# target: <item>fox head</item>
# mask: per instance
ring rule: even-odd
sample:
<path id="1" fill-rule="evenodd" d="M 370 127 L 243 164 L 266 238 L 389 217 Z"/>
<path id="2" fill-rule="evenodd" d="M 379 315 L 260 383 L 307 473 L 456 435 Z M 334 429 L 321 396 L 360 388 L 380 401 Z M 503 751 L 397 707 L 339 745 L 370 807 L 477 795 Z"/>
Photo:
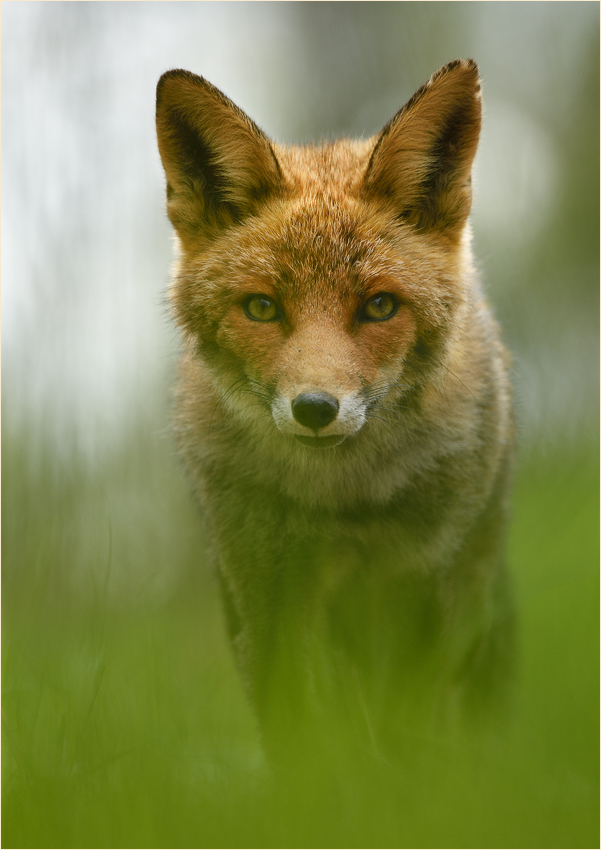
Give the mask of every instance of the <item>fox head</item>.
<path id="1" fill-rule="evenodd" d="M 470 293 L 469 233 L 466 226 L 471 204 L 471 169 L 479 137 L 481 110 L 478 70 L 473 60 L 457 61 L 442 68 L 409 100 L 376 137 L 362 141 L 341 141 L 308 147 L 286 147 L 273 143 L 241 110 L 206 80 L 180 69 L 165 73 L 158 82 L 156 119 L 159 149 L 167 180 L 167 211 L 178 237 L 181 255 L 169 296 L 192 355 L 205 363 L 222 405 L 245 422 L 311 448 L 338 446 L 393 409 L 408 408 L 448 357 Z"/>

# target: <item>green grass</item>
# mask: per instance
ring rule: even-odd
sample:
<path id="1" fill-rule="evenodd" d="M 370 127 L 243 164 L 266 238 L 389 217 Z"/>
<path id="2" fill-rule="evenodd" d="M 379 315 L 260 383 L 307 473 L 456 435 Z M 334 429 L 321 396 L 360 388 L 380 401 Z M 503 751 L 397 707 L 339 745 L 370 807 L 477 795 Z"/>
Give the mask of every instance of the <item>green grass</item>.
<path id="1" fill-rule="evenodd" d="M 4 440 L 3 490 L 3 847 L 598 847 L 598 456 L 596 448 L 524 459 L 518 471 L 508 557 L 514 578 L 520 623 L 520 674 L 515 718 L 506 736 L 498 743 L 457 742 L 414 771 L 384 767 L 272 782 L 262 759 L 257 733 L 230 655 L 215 587 L 207 569 L 195 510 L 165 446 L 137 446 L 95 474 L 75 465 L 61 466 L 43 451 L 33 464 L 24 440 Z"/>

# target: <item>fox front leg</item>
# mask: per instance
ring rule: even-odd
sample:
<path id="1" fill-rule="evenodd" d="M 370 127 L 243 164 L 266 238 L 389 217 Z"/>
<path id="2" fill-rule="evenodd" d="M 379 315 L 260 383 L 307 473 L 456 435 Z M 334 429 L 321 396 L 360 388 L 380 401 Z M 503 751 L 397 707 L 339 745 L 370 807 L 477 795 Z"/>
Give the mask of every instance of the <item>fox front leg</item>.
<path id="1" fill-rule="evenodd" d="M 314 682 L 317 618 L 315 587 L 316 558 L 310 547 L 297 544 L 287 551 L 277 545 L 277 553 L 252 544 L 233 554 L 231 561 L 222 560 L 220 578 L 229 631 L 238 666 L 258 719 L 265 745 L 271 760 L 278 763 L 295 760 L 308 744 L 308 739 L 314 739 L 317 710 L 315 703 Z"/>

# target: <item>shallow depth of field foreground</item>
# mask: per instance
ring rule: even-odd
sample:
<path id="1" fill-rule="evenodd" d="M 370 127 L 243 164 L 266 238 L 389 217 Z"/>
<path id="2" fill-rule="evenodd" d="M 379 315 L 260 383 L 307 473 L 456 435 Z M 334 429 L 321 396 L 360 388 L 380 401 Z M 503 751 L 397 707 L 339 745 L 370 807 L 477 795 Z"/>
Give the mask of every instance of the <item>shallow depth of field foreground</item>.
<path id="1" fill-rule="evenodd" d="M 530 459 L 518 474 L 509 557 L 515 574 L 521 625 L 521 685 L 512 728 L 494 745 L 477 741 L 421 742 L 428 757 L 409 773 L 382 764 L 355 771 L 351 765 L 272 784 L 263 763 L 253 720 L 232 663 L 214 587 L 206 578 L 191 582 L 164 603 L 120 610 L 106 597 L 110 574 L 124 558 L 152 560 L 165 547 L 195 570 L 202 554 L 192 535 L 193 510 L 183 503 L 173 508 L 171 540 L 150 540 L 144 522 L 73 552 L 80 501 L 89 501 L 91 513 L 103 513 L 101 483 L 74 477 L 57 485 L 41 464 L 34 479 L 27 470 L 27 445 L 4 445 L 4 473 L 10 484 L 10 503 L 4 507 L 4 655 L 5 737 L 3 845 L 9 847 L 279 847 L 283 846 L 426 847 L 589 847 L 595 840 L 597 799 L 596 631 L 597 627 L 597 490 L 595 452 L 584 447 L 565 456 Z M 158 495 L 175 488 L 168 471 L 150 476 L 133 462 L 127 472 L 119 461 L 105 474 L 125 487 L 141 478 Z M 71 568 L 98 576 L 85 607 L 65 594 L 61 576 Z"/>

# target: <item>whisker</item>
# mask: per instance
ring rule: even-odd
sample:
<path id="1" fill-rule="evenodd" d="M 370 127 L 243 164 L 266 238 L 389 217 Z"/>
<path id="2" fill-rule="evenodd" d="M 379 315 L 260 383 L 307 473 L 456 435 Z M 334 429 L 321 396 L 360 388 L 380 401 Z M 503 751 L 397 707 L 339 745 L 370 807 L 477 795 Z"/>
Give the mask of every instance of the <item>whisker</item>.
<path id="1" fill-rule="evenodd" d="M 393 424 L 392 420 L 388 418 L 384 417 L 372 412 L 369 417 L 369 421 L 376 420 L 380 421 L 388 425 L 392 426 Z"/>
<path id="2" fill-rule="evenodd" d="M 472 397 L 477 404 L 479 404 L 479 401 L 469 388 L 448 366 L 438 358 L 434 355 L 428 352 L 427 356 L 431 357 L 434 360 L 445 369 L 461 384 Z"/>
<path id="3" fill-rule="evenodd" d="M 379 416 L 371 412 L 366 424 L 373 423 L 375 419 L 375 421 L 381 422 L 387 432 L 394 435 L 395 431 L 394 422 L 389 419 L 385 417 Z"/>
<path id="4" fill-rule="evenodd" d="M 382 405 L 376 402 L 374 406 L 377 410 L 382 411 L 388 412 L 393 414 L 397 413 L 399 408 L 391 407 Z"/>
<path id="5" fill-rule="evenodd" d="M 223 405 L 236 391 L 239 386 L 244 383 L 245 379 L 246 378 L 242 377 L 233 382 L 233 383 L 219 398 L 219 402 Z M 212 429 L 213 425 L 214 416 L 216 411 L 214 411 L 209 424 L 209 429 Z"/>
<path id="6" fill-rule="evenodd" d="M 269 396 L 260 393 L 251 389 L 245 390 L 239 390 L 239 393 L 249 395 L 264 402 L 266 406 L 270 407 L 271 401 Z"/>
<path id="7" fill-rule="evenodd" d="M 400 379 L 391 382 L 385 381 L 373 384 L 363 390 L 362 395 L 368 400 L 381 395 L 385 395 L 393 389 L 411 389 L 411 385 L 400 381 Z"/>

